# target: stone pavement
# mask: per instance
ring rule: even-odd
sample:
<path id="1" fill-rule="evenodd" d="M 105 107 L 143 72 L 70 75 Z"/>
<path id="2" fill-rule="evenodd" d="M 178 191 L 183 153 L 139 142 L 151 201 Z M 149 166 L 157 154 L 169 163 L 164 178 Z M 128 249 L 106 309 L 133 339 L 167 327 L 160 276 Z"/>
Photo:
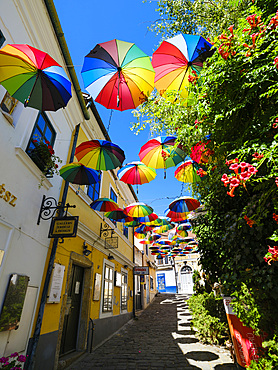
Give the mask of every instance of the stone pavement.
<path id="1" fill-rule="evenodd" d="M 233 363 L 229 351 L 221 347 L 201 344 L 195 336 L 193 331 L 190 328 L 190 322 L 191 318 L 186 301 L 190 296 L 177 294 L 159 294 L 154 300 L 137 318 L 133 319 L 129 322 L 102 345 L 98 347 L 90 354 L 86 354 L 67 368 L 68 370 L 111 369 L 158 369 L 156 370 L 169 369 L 234 370 L 237 368 Z"/>

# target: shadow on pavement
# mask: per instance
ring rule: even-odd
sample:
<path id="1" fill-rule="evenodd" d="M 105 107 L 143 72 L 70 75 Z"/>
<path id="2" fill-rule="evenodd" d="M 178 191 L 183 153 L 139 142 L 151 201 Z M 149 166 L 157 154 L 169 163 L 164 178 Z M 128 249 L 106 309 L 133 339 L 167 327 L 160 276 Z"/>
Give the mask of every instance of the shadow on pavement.
<path id="1" fill-rule="evenodd" d="M 186 327 L 190 327 L 190 324 L 189 319 L 187 323 L 178 323 L 179 326 Z"/>
<path id="2" fill-rule="evenodd" d="M 187 338 L 177 338 L 176 341 L 180 344 L 191 344 L 199 342 L 199 340 L 195 338 L 191 338 L 189 337 Z"/>
<path id="3" fill-rule="evenodd" d="M 219 357 L 219 356 L 212 352 L 208 351 L 192 351 L 186 353 L 186 358 L 188 358 L 197 361 L 213 361 L 218 359 Z"/>
<path id="4" fill-rule="evenodd" d="M 228 370 L 237 369 L 237 366 L 235 364 L 231 364 L 228 363 L 224 364 L 220 364 L 215 366 L 214 369 L 217 370 Z"/>

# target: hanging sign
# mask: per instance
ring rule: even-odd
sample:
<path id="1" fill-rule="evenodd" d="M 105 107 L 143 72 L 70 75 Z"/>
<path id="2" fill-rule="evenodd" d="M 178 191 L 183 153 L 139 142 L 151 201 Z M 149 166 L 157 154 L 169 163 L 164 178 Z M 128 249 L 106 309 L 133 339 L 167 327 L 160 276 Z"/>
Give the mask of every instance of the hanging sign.
<path id="1" fill-rule="evenodd" d="M 48 237 L 51 238 L 59 238 L 72 237 L 76 237 L 78 222 L 79 216 L 72 216 L 70 217 L 66 217 L 60 218 L 56 217 L 52 219 L 51 223 Z"/>
<path id="2" fill-rule="evenodd" d="M 224 297 L 223 300 L 228 322 L 231 335 L 234 346 L 237 361 L 240 366 L 245 367 L 249 367 L 251 360 L 257 361 L 259 357 L 258 352 L 260 347 L 262 349 L 262 337 L 255 335 L 252 328 L 244 326 L 237 316 L 235 314 L 232 309 L 230 305 L 231 301 L 231 297 Z"/>
<path id="3" fill-rule="evenodd" d="M 135 266 L 133 269 L 134 275 L 149 275 L 149 266 Z"/>

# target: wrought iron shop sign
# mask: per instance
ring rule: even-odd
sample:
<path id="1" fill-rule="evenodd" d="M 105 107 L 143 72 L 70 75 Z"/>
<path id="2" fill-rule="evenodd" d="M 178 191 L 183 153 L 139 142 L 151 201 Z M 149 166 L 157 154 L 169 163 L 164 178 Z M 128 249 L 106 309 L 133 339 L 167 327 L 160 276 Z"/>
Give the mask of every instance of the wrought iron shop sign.
<path id="1" fill-rule="evenodd" d="M 118 237 L 108 237 L 106 238 L 105 239 L 105 248 L 108 249 L 113 249 L 118 248 Z"/>
<path id="2" fill-rule="evenodd" d="M 149 266 L 135 266 L 133 269 L 134 275 L 149 275 Z"/>
<path id="3" fill-rule="evenodd" d="M 64 217 L 62 218 L 56 217 L 52 219 L 51 223 L 48 237 L 51 238 L 59 238 L 72 237 L 76 237 L 78 222 L 79 216 L 72 216 L 70 217 Z"/>

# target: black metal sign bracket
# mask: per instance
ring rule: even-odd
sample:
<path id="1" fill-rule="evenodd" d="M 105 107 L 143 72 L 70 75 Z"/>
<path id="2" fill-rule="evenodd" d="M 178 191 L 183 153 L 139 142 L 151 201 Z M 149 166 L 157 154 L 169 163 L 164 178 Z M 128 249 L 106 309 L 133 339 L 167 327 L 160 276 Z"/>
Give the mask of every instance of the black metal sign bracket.
<path id="1" fill-rule="evenodd" d="M 67 216 L 68 210 L 68 208 L 76 208 L 76 205 L 71 205 L 68 203 L 64 206 L 61 205 L 61 202 L 57 202 L 55 198 L 51 197 L 46 198 L 45 194 L 43 197 L 38 217 L 37 224 L 38 225 L 40 224 L 40 220 L 48 220 L 54 217 L 56 212 L 58 212 L 58 217 L 63 217 Z"/>

